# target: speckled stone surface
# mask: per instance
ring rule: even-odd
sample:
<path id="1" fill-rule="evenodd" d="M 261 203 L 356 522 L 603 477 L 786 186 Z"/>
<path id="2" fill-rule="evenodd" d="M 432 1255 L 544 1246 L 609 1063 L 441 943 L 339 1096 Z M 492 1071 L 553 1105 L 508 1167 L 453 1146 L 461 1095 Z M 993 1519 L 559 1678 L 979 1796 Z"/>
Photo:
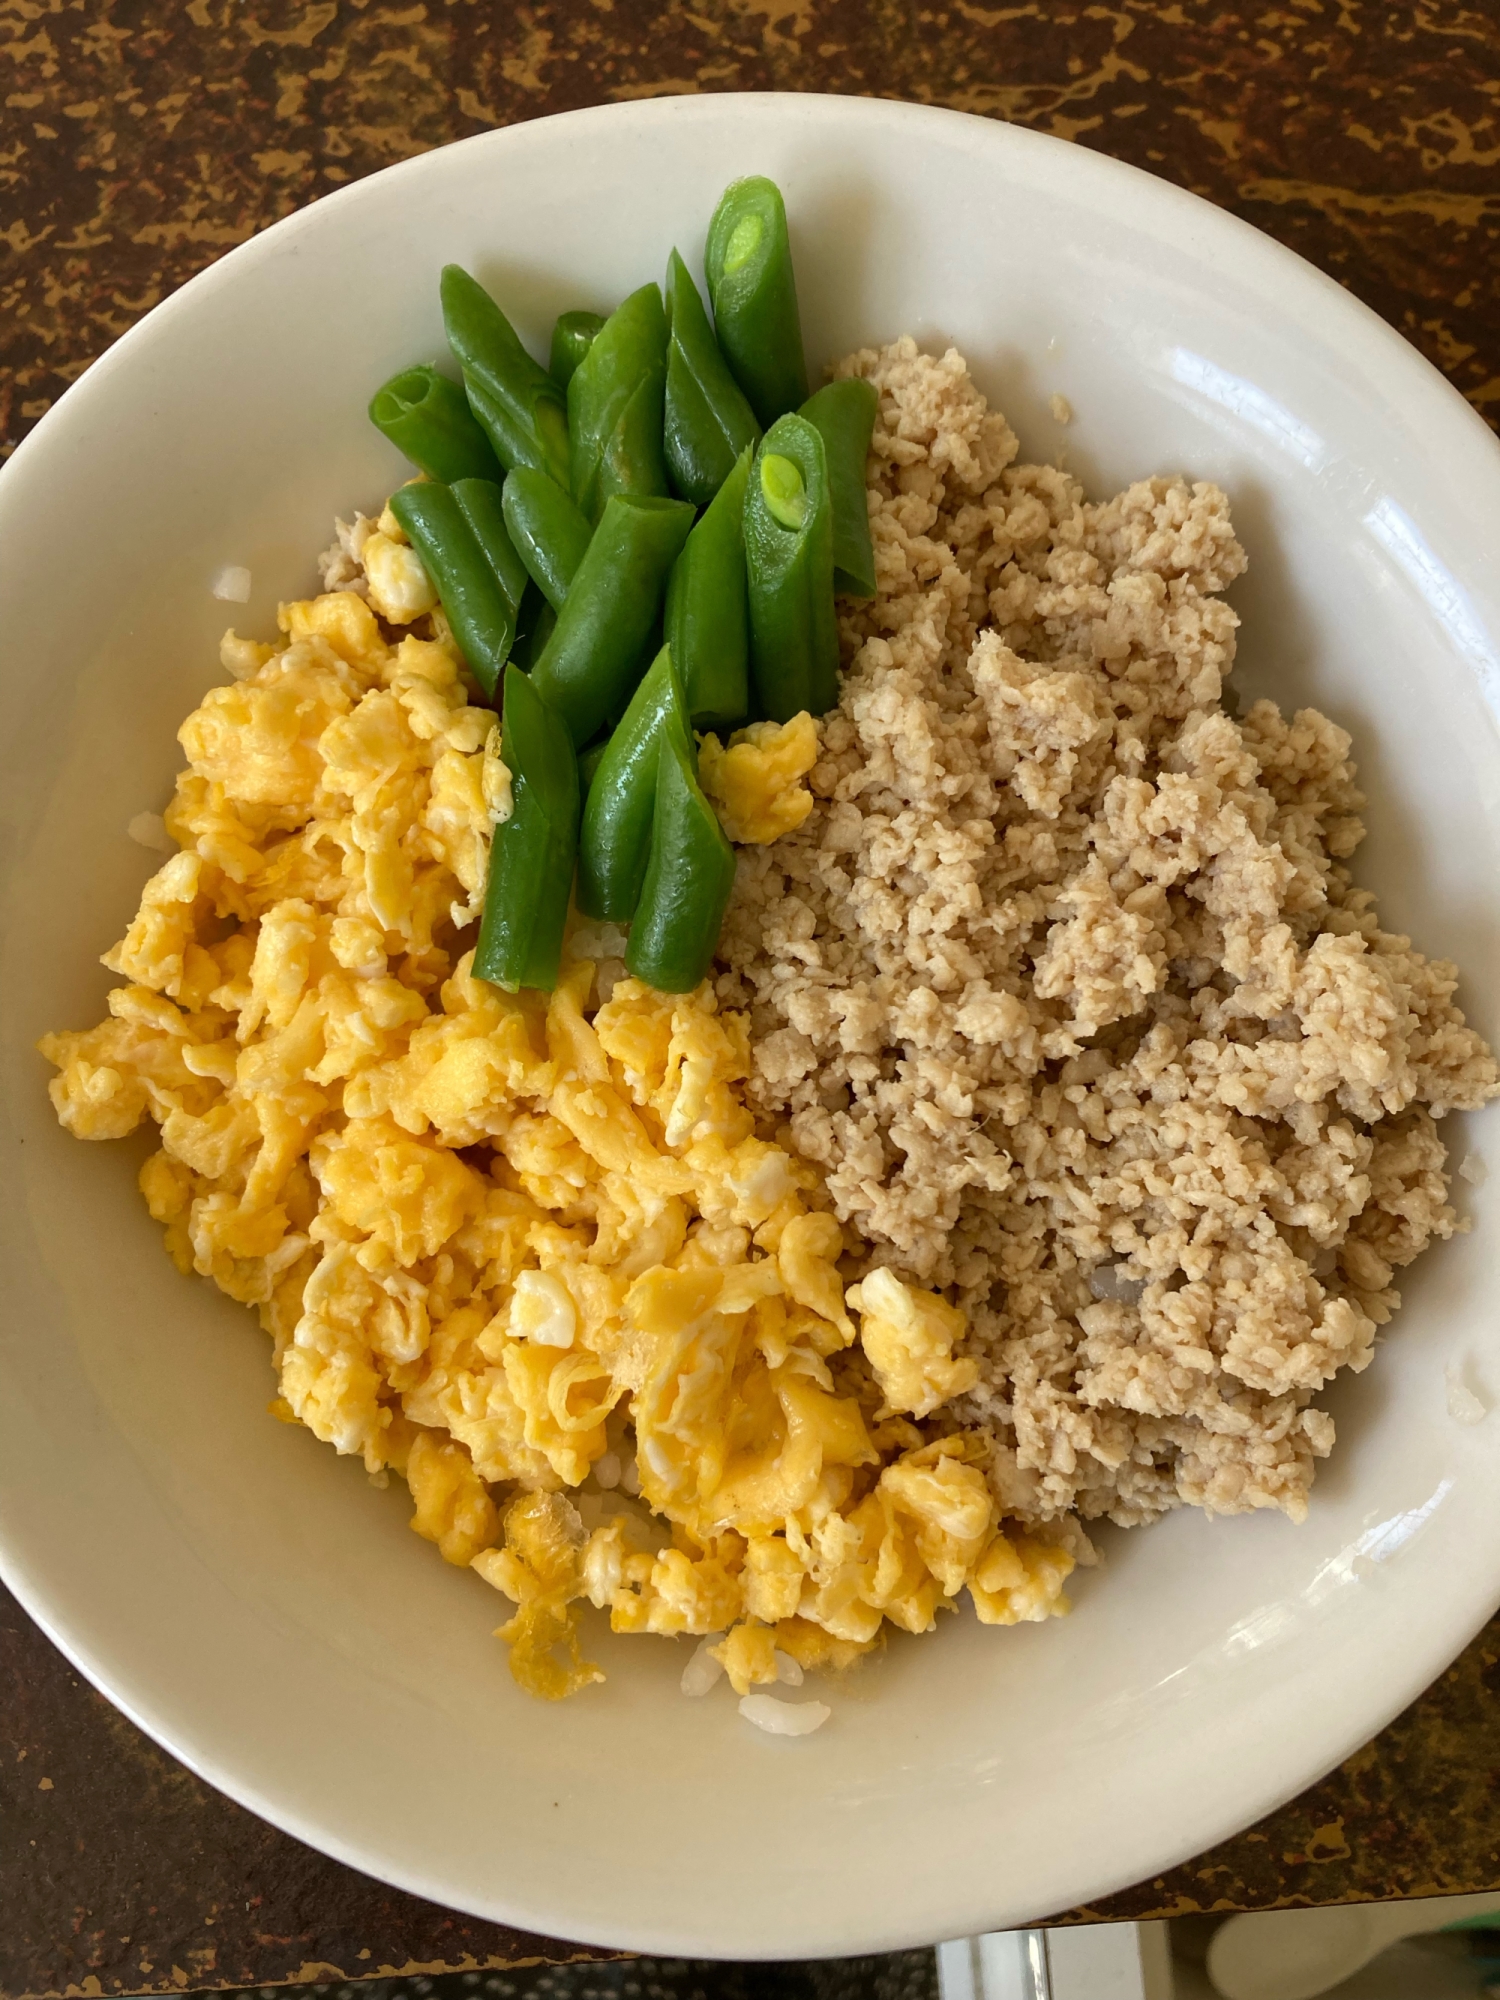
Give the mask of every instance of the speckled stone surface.
<path id="1" fill-rule="evenodd" d="M 443 1910 L 336 1864 L 266 1825 L 195 1779 L 82 1682 L 6 1595 L 0 1591 L 0 1996 L 113 1995 L 516 1966 L 593 1954 Z M 1247 1832 L 1157 1879 L 1053 1921 L 1118 1920 L 1500 1889 L 1500 1619 L 1425 1694 L 1378 1738 L 1318 1785 Z"/>
<path id="2" fill-rule="evenodd" d="M 194 1778 L 76 1675 L 8 1595 L 0 1589 L 0 1995 L 104 1995 L 242 1987 L 516 1966 L 606 1955 L 483 1923 L 383 1886 L 278 1832 Z"/>
<path id="3" fill-rule="evenodd" d="M 493 126 L 592 103 L 684 91 L 796 88 L 906 97 L 1014 120 L 1121 157 L 1201 193 L 1278 237 L 1336 277 L 1404 333 L 1500 428 L 1500 7 L 1447 0 L 1292 0 L 918 5 L 906 0 L 536 0 L 0 0 L 0 450 L 8 449 L 111 339 L 221 251 L 336 186 L 414 153 Z M 276 1833 L 195 1781 L 82 1684 L 8 1600 L 0 1604 L 0 1994 L 122 1993 L 369 1976 L 394 1969 L 515 1965 L 575 1949 L 481 1924 L 380 1887 Z M 1500 1623 L 1387 1731 L 1304 1797 L 1205 1857 L 1069 1918 L 1115 1919 L 1500 1887 Z"/>
<path id="4" fill-rule="evenodd" d="M 1221 0 L 916 4 L 911 0 L 532 0 L 0 0 L 0 432 L 13 440 L 113 337 L 216 254 L 334 187 L 407 156 L 490 127 L 597 102 L 687 91 L 809 89 L 904 97 L 1020 122 L 1130 160 L 1234 210 L 1330 271 L 1414 341 L 1492 421 L 1500 418 L 1500 15 L 1486 0 Z"/>

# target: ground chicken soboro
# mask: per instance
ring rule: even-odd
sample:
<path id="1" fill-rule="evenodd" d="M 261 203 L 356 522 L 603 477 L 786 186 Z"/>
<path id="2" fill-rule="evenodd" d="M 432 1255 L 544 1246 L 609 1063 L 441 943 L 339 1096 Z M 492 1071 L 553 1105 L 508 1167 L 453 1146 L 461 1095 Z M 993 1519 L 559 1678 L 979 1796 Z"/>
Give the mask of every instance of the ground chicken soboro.
<path id="1" fill-rule="evenodd" d="M 720 999 L 751 1008 L 755 1103 L 824 1173 L 839 1216 L 870 1246 L 869 1261 L 944 1288 L 970 1319 L 952 1400 L 931 1421 L 990 1432 L 992 1478 L 1004 1511 L 1032 1524 L 1076 1512 L 1133 1525 L 1183 1502 L 1226 1513 L 1273 1505 L 1299 1519 L 1334 1425 L 1313 1399 L 1339 1368 L 1363 1368 L 1398 1299 L 1392 1275 L 1455 1225 L 1434 1117 L 1496 1094 L 1497 1065 L 1452 1002 L 1456 974 L 1385 931 L 1345 865 L 1363 833 L 1348 734 L 1310 709 L 1288 719 L 1264 700 L 1238 720 L 1220 702 L 1238 620 L 1219 595 L 1245 567 L 1222 491 L 1158 477 L 1094 505 L 1062 470 L 1013 464 L 1018 443 L 952 352 L 938 361 L 906 341 L 843 363 L 879 388 L 870 490 L 879 595 L 843 605 L 846 676 L 840 708 L 825 722 L 812 816 L 772 846 L 744 852 L 723 947 Z"/>

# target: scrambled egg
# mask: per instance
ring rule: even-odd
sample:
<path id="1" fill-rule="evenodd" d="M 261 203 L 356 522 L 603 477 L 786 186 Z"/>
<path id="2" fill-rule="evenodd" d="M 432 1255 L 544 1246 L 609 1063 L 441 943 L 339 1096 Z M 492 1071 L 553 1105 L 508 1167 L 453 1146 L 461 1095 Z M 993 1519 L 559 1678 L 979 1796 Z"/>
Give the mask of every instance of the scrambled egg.
<path id="1" fill-rule="evenodd" d="M 951 1397 L 975 1388 L 980 1373 L 974 1359 L 953 1359 L 952 1348 L 967 1328 L 963 1312 L 936 1295 L 905 1286 L 888 1268 L 878 1268 L 848 1293 L 848 1303 L 862 1314 L 862 1346 L 885 1396 L 887 1412 L 902 1411 L 920 1419 L 929 1415 Z"/>
<path id="2" fill-rule="evenodd" d="M 767 844 L 800 826 L 812 810 L 812 794 L 802 781 L 816 763 L 819 749 L 817 727 L 811 715 L 804 711 L 783 725 L 761 721 L 735 733 L 724 748 L 713 733 L 701 738 L 699 776 L 704 792 L 714 804 L 728 837 L 736 843 Z"/>
<path id="3" fill-rule="evenodd" d="M 505 1635 L 519 1682 L 558 1697 L 601 1677 L 581 1654 L 576 1607 L 588 1600 L 621 1632 L 728 1634 L 718 1652 L 737 1691 L 775 1680 L 777 1649 L 806 1666 L 842 1665 L 876 1643 L 884 1621 L 920 1633 L 967 1589 L 981 1619 L 1002 1624 L 1064 1611 L 1068 1555 L 1002 1531 L 977 1448 L 961 1437 L 926 1438 L 915 1424 L 972 1381 L 972 1364 L 952 1357 L 961 1316 L 882 1270 L 846 1294 L 838 1270 L 846 1244 L 809 1167 L 757 1133 L 742 1094 L 750 1057 L 745 1020 L 717 1010 L 711 987 L 667 997 L 573 955 L 554 995 L 508 995 L 472 977 L 468 940 L 482 901 L 490 830 L 511 804 L 494 714 L 471 703 L 459 661 L 392 520 L 366 546 L 369 600 L 345 590 L 282 607 L 279 648 L 226 637 L 231 683 L 213 689 L 179 731 L 188 758 L 165 822 L 179 849 L 147 884 L 134 922 L 104 962 L 122 978 L 99 1027 L 45 1038 L 58 1117 L 83 1139 L 123 1138 L 148 1116 L 160 1131 L 139 1183 L 174 1260 L 256 1309 L 273 1343 L 278 1415 L 410 1486 L 414 1530 L 513 1600 Z M 805 816 L 817 730 L 808 717 L 704 745 L 705 778 L 738 839 L 770 839 Z M 427 618 L 430 637 L 388 631 Z"/>

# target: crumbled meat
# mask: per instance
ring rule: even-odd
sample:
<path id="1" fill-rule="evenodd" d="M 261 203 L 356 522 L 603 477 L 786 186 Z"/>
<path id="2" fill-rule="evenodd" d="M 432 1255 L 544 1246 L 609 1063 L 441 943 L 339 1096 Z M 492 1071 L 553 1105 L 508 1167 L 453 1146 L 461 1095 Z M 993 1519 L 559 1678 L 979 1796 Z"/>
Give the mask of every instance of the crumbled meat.
<path id="1" fill-rule="evenodd" d="M 1496 1062 L 1453 1003 L 1455 972 L 1385 931 L 1345 865 L 1363 833 L 1348 734 L 1322 715 L 1258 702 L 1238 721 L 1220 704 L 1238 620 L 1221 595 L 1246 562 L 1218 487 L 1156 476 L 1098 505 L 1062 470 L 1016 464 L 1017 441 L 953 352 L 934 360 L 907 339 L 840 364 L 880 391 L 869 470 L 878 595 L 842 605 L 846 670 L 840 707 L 823 722 L 812 815 L 770 847 L 744 849 L 722 949 L 721 998 L 750 1009 L 758 1111 L 824 1170 L 835 1210 L 869 1245 L 861 1272 L 887 1263 L 963 1307 L 980 1380 L 933 1421 L 988 1434 L 991 1478 L 1003 1511 L 1033 1524 L 1106 1516 L 1130 1525 L 1184 1503 L 1226 1513 L 1273 1505 L 1301 1519 L 1316 1461 L 1332 1448 L 1333 1422 L 1312 1400 L 1339 1368 L 1361 1369 L 1398 1300 L 1393 1274 L 1455 1225 L 1435 1118 L 1497 1094 Z"/>
<path id="2" fill-rule="evenodd" d="M 347 591 L 366 599 L 369 593 L 364 561 L 365 545 L 377 531 L 377 522 L 358 511 L 352 524 L 338 517 L 335 522 L 336 539 L 317 559 L 323 591 Z"/>

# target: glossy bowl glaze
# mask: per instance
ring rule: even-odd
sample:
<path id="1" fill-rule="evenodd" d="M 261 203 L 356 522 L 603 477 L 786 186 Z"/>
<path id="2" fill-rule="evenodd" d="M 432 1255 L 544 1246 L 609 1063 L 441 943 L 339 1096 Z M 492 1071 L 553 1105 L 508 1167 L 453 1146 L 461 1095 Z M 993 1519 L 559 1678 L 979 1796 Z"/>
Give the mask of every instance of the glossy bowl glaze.
<path id="1" fill-rule="evenodd" d="M 1354 730 L 1374 828 L 1359 863 L 1394 926 L 1464 965 L 1463 1004 L 1493 1038 L 1500 970 L 1500 451 L 1476 416 L 1398 336 L 1295 256 L 1189 195 L 1076 147 L 956 114 L 873 101 L 766 96 L 662 99 L 538 121 L 420 157 L 328 198 L 232 253 L 154 311 L 89 370 L 0 473 L 1 643 L 4 1330 L 0 1356 L 0 1568 L 25 1605 L 90 1679 L 191 1768 L 253 1810 L 346 1862 L 443 1903 L 566 1937 L 678 1954 L 779 1957 L 888 1949 L 1038 1918 L 1171 1865 L 1269 1810 L 1366 1739 L 1441 1669 L 1500 1600 L 1500 1415 L 1468 1428 L 1449 1417 L 1446 1367 L 1500 1395 L 1500 1177 L 1456 1188 L 1475 1230 L 1424 1258 L 1373 1368 L 1329 1397 L 1342 1437 L 1306 1522 L 1185 1516 L 1107 1541 L 1108 1565 L 1079 1579 L 1072 1619 L 1006 1632 L 957 1616 L 838 1689 L 831 1723 L 805 1741 L 771 1740 L 743 1723 L 728 1695 L 685 1701 L 676 1684 L 690 1642 L 598 1641 L 609 1684 L 555 1709 L 518 1693 L 492 1636 L 500 1602 L 406 1531 L 404 1496 L 264 1413 L 272 1388 L 264 1340 L 247 1312 L 170 1268 L 133 1184 L 143 1145 L 80 1146 L 52 1121 L 36 1036 L 98 1019 L 108 982 L 97 955 L 120 934 L 152 862 L 124 829 L 170 794 L 177 723 L 214 679 L 222 626 L 268 635 L 278 599 L 307 592 L 334 513 L 379 502 L 402 468 L 362 414 L 371 389 L 400 365 L 442 350 L 435 274 L 451 258 L 474 267 L 538 344 L 560 308 L 608 305 L 662 268 L 674 242 L 695 261 L 718 190 L 738 173 L 769 172 L 787 192 L 813 365 L 904 332 L 960 347 L 1035 456 L 1060 450 L 1097 495 L 1158 469 L 1222 481 L 1252 562 L 1232 598 L 1243 619 L 1240 682 L 1251 692 L 1320 705 Z M 216 603 L 209 581 L 226 562 L 252 570 L 248 607 Z M 1500 1155 L 1483 1118 L 1454 1144 Z M 1047 412 L 1059 391 L 1077 412 L 1065 434 Z"/>

